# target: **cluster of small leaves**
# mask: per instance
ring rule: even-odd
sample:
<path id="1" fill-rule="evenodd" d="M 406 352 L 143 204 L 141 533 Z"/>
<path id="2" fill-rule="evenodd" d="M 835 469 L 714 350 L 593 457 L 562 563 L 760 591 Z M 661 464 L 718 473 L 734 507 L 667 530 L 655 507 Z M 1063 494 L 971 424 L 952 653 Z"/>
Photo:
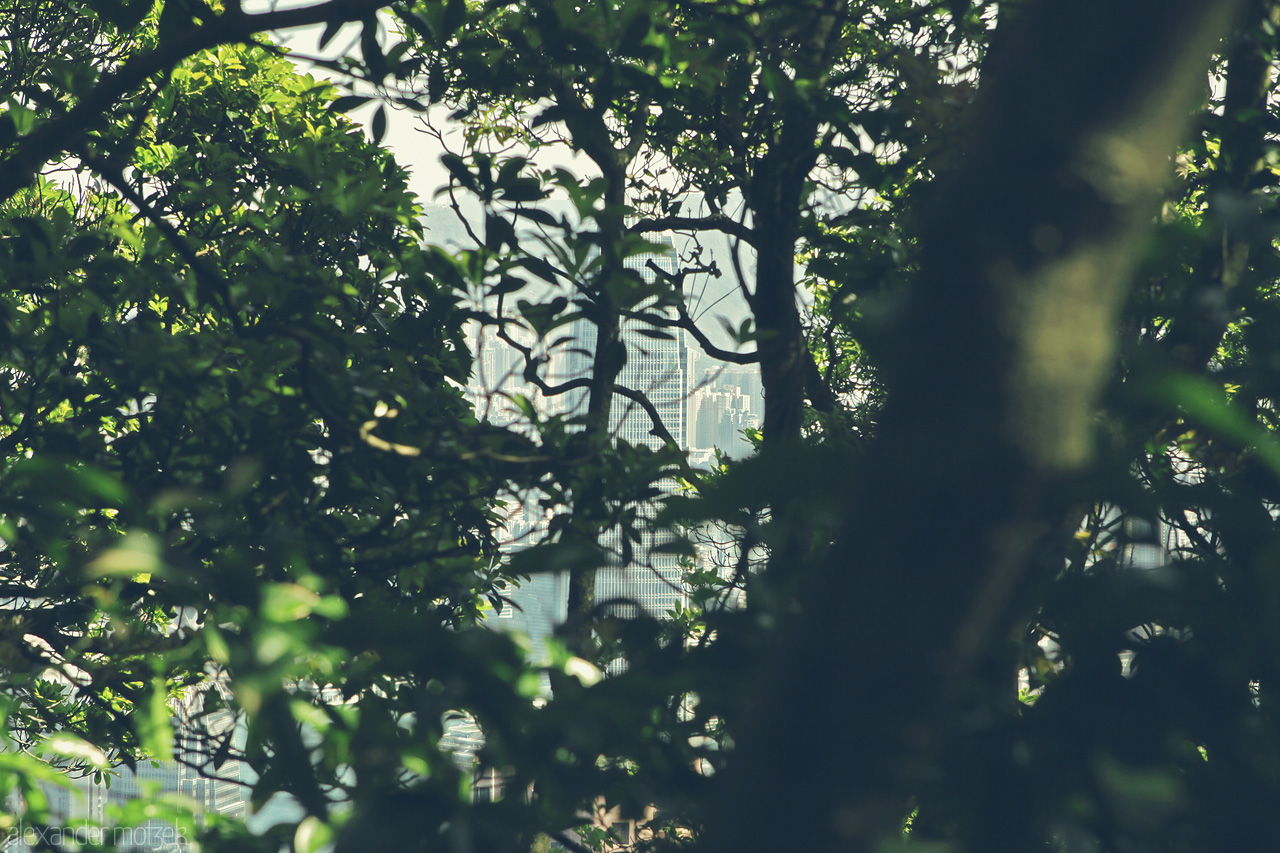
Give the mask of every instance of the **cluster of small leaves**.
<path id="1" fill-rule="evenodd" d="M 526 439 L 477 425 L 459 389 L 471 370 L 455 296 L 430 277 L 415 206 L 401 169 L 331 108 L 336 91 L 254 44 L 200 53 L 174 69 L 142 115 L 103 128 L 82 154 L 83 183 L 42 182 L 8 201 L 0 228 L 0 535 L 6 630 L 0 653 L 9 735 L 32 750 L 47 732 L 62 732 L 101 746 L 113 762 L 170 756 L 170 696 L 211 676 L 228 685 L 248 736 L 246 745 L 220 744 L 218 762 L 242 758 L 258 775 L 253 802 L 287 791 L 322 825 L 332 820 L 334 804 L 416 789 L 430 801 L 437 826 L 467 806 L 467 781 L 439 748 L 443 712 L 470 705 L 508 731 L 530 698 L 515 688 L 525 664 L 513 643 L 497 635 L 457 630 L 474 624 L 505 583 L 496 563 L 497 495 L 509 478 L 524 480 Z M 216 824 L 209 841 L 233 849 L 276 849 L 283 829 L 255 842 L 234 826 Z M 4 788 L 19 784 L 38 813 L 27 765 Z M 323 737 L 315 751 L 299 738 L 302 723 Z"/>

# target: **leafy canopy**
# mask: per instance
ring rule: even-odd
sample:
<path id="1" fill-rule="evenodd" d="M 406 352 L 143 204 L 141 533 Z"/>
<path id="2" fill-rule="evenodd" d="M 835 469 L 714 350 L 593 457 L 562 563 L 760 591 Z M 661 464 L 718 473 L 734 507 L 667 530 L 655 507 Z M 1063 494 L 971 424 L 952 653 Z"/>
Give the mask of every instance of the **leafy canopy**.
<path id="1" fill-rule="evenodd" d="M 1276 734 L 1273 718 L 1277 465 L 1273 112 L 1274 3 L 1084 2 L 1068 12 L 1046 4 L 763 2 L 324 3 L 265 13 L 197 2 L 79 4 L 5 0 L 0 11 L 0 521 L 0 709 L 12 748 L 0 757 L 0 794 L 23 796 L 6 829 L 53 820 L 38 781 L 171 755 L 209 772 L 240 759 L 255 772 L 254 804 L 288 793 L 302 813 L 256 837 L 240 823 L 162 812 L 211 849 L 581 848 L 1194 850 L 1256 847 L 1275 836 Z M 622 371 L 641 352 L 630 329 L 652 341 L 680 332 L 709 355 L 759 368 L 767 410 L 755 457 L 698 472 L 655 419 L 653 449 L 614 440 L 621 410 L 657 411 Z M 341 111 L 383 97 L 370 132 L 380 140 L 392 106 L 461 125 L 463 148 L 442 153 L 451 199 L 480 205 L 475 246 L 453 254 L 430 246 L 402 168 Z M 653 535 L 688 560 L 688 601 L 662 621 L 594 601 L 594 579 L 610 550 L 640 562 Z M 567 572 L 569 617 L 538 662 L 483 622 L 531 572 Z M 512 349 L 533 395 L 507 427 L 481 422 L 463 390 L 474 369 L 469 323 Z M 304 74 L 260 32 L 319 23 L 328 42 L 349 22 L 360 26 L 359 53 L 327 64 L 359 90 Z M 174 748 L 170 701 L 208 683 L 200 711 L 232 710 L 243 723 L 200 755 Z M 695 317 L 691 281 L 718 276 L 742 293 L 750 313 L 726 344 Z M 632 268 L 656 231 L 689 235 L 676 272 L 647 278 Z M 445 722 L 464 714 L 484 731 L 479 777 L 448 754 Z M 515 555 L 500 546 L 516 504 L 543 514 L 542 540 Z M 574 347 L 592 369 L 566 379 L 552 368 Z M 575 170 L 542 165 L 562 145 L 582 155 Z M 503 798 L 476 797 L 476 778 L 502 779 Z"/>

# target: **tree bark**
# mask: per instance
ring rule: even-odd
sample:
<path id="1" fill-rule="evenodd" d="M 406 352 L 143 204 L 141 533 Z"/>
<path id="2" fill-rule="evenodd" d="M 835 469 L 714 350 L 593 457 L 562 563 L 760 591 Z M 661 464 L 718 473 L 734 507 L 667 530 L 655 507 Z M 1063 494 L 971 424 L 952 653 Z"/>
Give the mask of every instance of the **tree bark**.
<path id="1" fill-rule="evenodd" d="M 968 850 L 1026 849 L 1045 841 L 1009 810 L 1017 795 L 978 761 L 958 765 L 947 756 L 989 754 L 982 741 L 1013 713 L 1015 663 L 1007 636 L 1031 603 L 1020 590 L 1034 568 L 1038 542 L 1054 533 L 1092 456 L 1093 406 L 1112 369 L 1119 310 L 1176 143 L 1183 134 L 1209 58 L 1232 22 L 1235 4 L 1203 0 L 1088 0 L 1076 4 L 1038 3 L 1003 22 L 986 65 L 975 130 L 957 173 L 944 183 L 922 237 L 923 266 L 884 365 L 890 400 L 857 479 L 833 556 L 810 570 L 804 598 L 758 683 L 757 701 L 729 766 L 709 832 L 712 850 L 870 850 L 897 835 L 914 802 L 927 812 L 932 789 L 974 804 L 967 814 L 946 815 L 950 838 Z"/>

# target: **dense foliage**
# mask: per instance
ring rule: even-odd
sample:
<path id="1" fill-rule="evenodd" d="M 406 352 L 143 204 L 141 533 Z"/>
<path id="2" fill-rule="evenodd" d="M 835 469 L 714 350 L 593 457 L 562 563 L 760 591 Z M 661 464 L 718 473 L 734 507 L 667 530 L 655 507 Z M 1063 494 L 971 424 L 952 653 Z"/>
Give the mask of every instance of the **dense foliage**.
<path id="1" fill-rule="evenodd" d="M 2 830 L 52 821 L 39 782 L 173 755 L 210 771 L 235 758 L 254 770 L 253 803 L 288 793 L 302 816 L 258 836 L 234 821 L 194 822 L 171 798 L 117 817 L 167 817 L 212 850 L 568 849 L 1193 851 L 1266 847 L 1280 832 L 1268 806 L 1280 791 L 1280 733 L 1275 720 L 1280 472 L 1275 403 L 1280 374 L 1273 68 L 1280 11 L 1273 2 L 913 2 L 331 2 L 252 14 L 236 4 L 1 0 L 0 22 L 0 662 Z M 618 405 L 657 414 L 642 390 L 620 384 L 632 334 L 661 339 L 678 326 L 710 356 L 759 367 L 767 408 L 753 458 L 696 471 L 655 418 L 656 451 L 613 439 Z M 436 133 L 453 203 L 480 207 L 471 249 L 433 248 L 401 167 L 380 144 L 388 106 L 421 111 Z M 661 621 L 595 602 L 596 570 L 653 534 L 690 560 L 688 605 Z M 483 621 L 530 573 L 568 573 L 568 618 L 539 661 Z M 509 426 L 481 422 L 466 395 L 477 326 L 522 357 L 521 380 L 541 392 Z M 203 756 L 172 750 L 171 697 L 212 680 L 204 711 L 234 710 L 243 725 Z M 327 62 L 333 80 L 305 75 L 265 33 L 320 24 L 326 44 L 348 23 L 360 29 L 359 53 Z M 685 285 L 700 275 L 731 279 L 751 310 L 729 345 L 693 319 Z M 486 802 L 441 742 L 460 712 L 485 733 L 479 764 L 505 795 Z M 675 274 L 644 276 L 631 262 L 669 230 L 694 237 Z M 544 513 L 539 542 L 514 554 L 500 547 L 507 511 L 520 502 Z M 552 365 L 590 325 L 589 374 L 565 379 Z M 383 100 L 367 131 L 342 113 L 373 98 Z M 721 565 L 697 564 L 698 544 L 718 545 Z M 729 242 L 727 256 L 695 248 L 712 234 Z M 575 170 L 544 165 L 564 149 L 577 153 Z"/>

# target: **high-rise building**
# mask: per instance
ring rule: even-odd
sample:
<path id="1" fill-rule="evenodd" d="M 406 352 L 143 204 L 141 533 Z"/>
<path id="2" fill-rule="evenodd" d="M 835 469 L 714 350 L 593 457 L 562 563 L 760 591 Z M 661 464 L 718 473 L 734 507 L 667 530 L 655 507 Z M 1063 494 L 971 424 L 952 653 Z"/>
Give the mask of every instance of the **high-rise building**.
<path id="1" fill-rule="evenodd" d="M 627 361 L 618 379 L 618 384 L 644 394 L 654 407 L 664 427 L 679 446 L 687 447 L 689 438 L 687 352 L 684 329 L 673 327 L 660 330 L 667 336 L 657 338 L 643 333 L 655 329 L 641 319 L 624 322 L 620 334 L 627 351 Z M 676 556 L 657 552 L 650 531 L 642 531 L 642 541 L 634 546 L 629 559 L 624 559 L 620 530 L 609 531 L 601 541 L 612 561 L 598 572 L 596 582 L 596 602 L 619 602 L 624 610 L 637 607 L 650 616 L 660 617 L 685 600 L 683 573 Z M 637 446 L 660 447 L 663 441 L 654 435 L 651 414 L 625 398 L 614 397 L 612 427 L 615 437 Z M 664 273 L 675 274 L 678 265 L 671 237 L 663 235 L 647 235 L 648 240 L 666 248 L 662 251 L 641 254 L 627 259 L 626 266 L 639 272 L 650 283 L 658 277 L 654 267 Z M 641 517 L 651 516 L 652 507 L 642 508 Z"/>
<path id="2" fill-rule="evenodd" d="M 754 365 L 729 364 L 697 353 L 691 359 L 693 381 L 689 394 L 689 437 L 690 463 L 697 466 L 713 461 L 713 451 L 718 450 L 735 459 L 743 458 L 754 450 L 744 435 L 744 430 L 760 428 L 763 412 L 763 390 L 758 368 Z"/>
<path id="3" fill-rule="evenodd" d="M 688 352 L 684 330 L 673 327 L 660 329 L 661 336 L 652 336 L 655 327 L 641 319 L 626 319 L 619 332 L 628 357 L 617 381 L 619 385 L 644 394 L 653 406 L 667 431 L 679 446 L 687 448 L 690 436 L 689 419 Z M 647 531 L 631 550 L 630 559 L 624 559 L 621 533 L 616 530 L 605 532 L 600 542 L 612 560 L 597 573 L 596 598 L 598 603 L 613 602 L 624 613 L 637 607 L 650 615 L 661 616 L 684 600 L 682 571 L 675 557 L 655 552 Z M 567 333 L 572 340 L 558 349 L 547 373 L 551 385 L 591 375 L 597 327 L 583 319 L 571 324 Z M 610 429 L 615 439 L 637 446 L 659 448 L 663 441 L 653 434 L 653 419 L 643 408 L 618 394 L 612 400 Z M 542 602 L 550 595 L 562 596 L 566 587 L 562 579 L 538 578 L 512 596 L 520 613 L 511 613 L 512 624 L 526 618 L 545 624 L 549 613 L 562 620 L 562 609 L 546 610 Z M 672 275 L 678 268 L 672 238 L 666 235 L 646 235 L 660 249 L 631 257 L 624 263 L 650 283 L 657 278 L 654 268 Z M 579 389 L 548 400 L 550 411 L 568 415 L 582 414 L 586 408 L 586 390 Z M 661 310 L 649 305 L 648 311 Z"/>
<path id="4" fill-rule="evenodd" d="M 567 600 L 567 578 L 561 573 L 546 572 L 535 574 L 507 594 L 508 600 L 496 615 L 495 628 L 522 632 L 530 638 L 532 655 L 536 658 L 542 655 L 546 640 L 565 619 Z M 530 545 L 542 536 L 542 512 L 533 496 L 528 496 L 522 504 L 508 513 L 504 530 L 502 547 L 504 552 L 510 553 Z"/>
<path id="5" fill-rule="evenodd" d="M 702 388 L 690 394 L 689 409 L 690 448 L 697 450 L 719 449 L 733 458 L 742 458 L 751 452 L 752 446 L 744 436 L 744 430 L 760 428 L 760 419 L 752 404 L 752 399 L 736 389 L 716 390 Z"/>
<path id="6" fill-rule="evenodd" d="M 687 350 L 684 330 L 676 327 L 656 330 L 644 320 L 632 319 L 623 322 L 620 336 L 627 349 L 627 360 L 618 380 L 619 384 L 645 394 L 653 405 L 667 430 L 681 447 L 686 446 L 688 437 L 688 411 Z M 631 444 L 658 447 L 662 442 L 650 432 L 653 426 L 649 414 L 630 401 L 614 399 L 614 433 Z M 653 267 L 669 275 L 677 273 L 677 263 L 672 238 L 662 235 L 646 235 L 649 241 L 664 247 L 663 251 L 637 255 L 627 259 L 624 266 L 638 271 L 648 283 L 657 277 Z M 644 332 L 663 332 L 668 337 L 651 337 Z"/>
<path id="7" fill-rule="evenodd" d="M 176 760 L 155 762 L 139 761 L 134 772 L 121 766 L 113 771 L 114 778 L 100 782 L 87 775 L 72 779 L 70 787 L 44 786 L 55 825 L 46 831 L 72 841 L 114 844 L 118 849 L 166 853 L 188 849 L 188 842 L 174 826 L 156 819 L 134 826 L 118 827 L 110 826 L 111 806 L 121 806 L 147 793 L 148 789 L 185 795 L 194 802 L 199 813 L 245 819 L 248 812 L 248 786 L 241 780 L 242 763 L 234 759 L 218 760 L 224 744 L 232 755 L 243 746 L 244 732 L 236 726 L 235 714 L 224 707 L 206 709 L 206 691 L 226 691 L 226 686 L 212 681 L 188 692 L 173 703 L 174 751 Z M 33 830 L 27 838 L 20 834 L 1 850 L 14 852 L 40 848 L 41 837 Z"/>
<path id="8" fill-rule="evenodd" d="M 752 366 L 732 365 L 706 357 L 678 326 L 658 328 L 640 318 L 625 318 L 619 333 L 628 356 L 617 383 L 645 395 L 673 440 L 705 464 L 715 446 L 735 457 L 747 456 L 751 449 L 741 432 L 758 426 L 761 407 L 758 371 Z M 699 320 L 714 345 L 731 348 L 736 345 L 720 326 L 737 325 L 745 310 L 739 290 L 728 275 L 706 273 L 715 258 L 727 269 L 726 259 L 733 250 L 724 240 L 668 234 L 647 234 L 655 250 L 629 258 L 625 264 L 649 282 L 680 269 L 677 252 L 697 259 L 705 272 L 688 276 L 684 296 L 689 312 Z M 648 533 L 624 555 L 622 536 L 616 529 L 602 535 L 601 544 L 613 558 L 597 575 L 596 602 L 617 602 L 621 613 L 629 602 L 652 616 L 661 616 L 686 598 L 678 559 L 655 550 Z M 522 377 L 524 355 L 498 339 L 491 327 L 475 336 L 476 368 L 468 391 L 480 416 L 495 424 L 519 423 L 523 418 L 511 401 L 493 391 L 529 396 L 546 415 L 580 415 L 586 412 L 587 392 L 584 388 L 543 399 Z M 555 330 L 557 341 L 539 340 L 513 322 L 506 327 L 520 345 L 545 362 L 540 369 L 550 386 L 591 375 L 597 328 L 585 319 Z M 528 633 L 536 646 L 565 618 L 566 578 L 539 574 L 509 593 L 511 604 L 494 615 L 493 626 Z M 649 412 L 621 395 L 612 397 L 610 429 L 617 440 L 654 449 L 660 445 Z M 537 542 L 542 518 L 532 512 L 536 502 L 525 501 L 525 506 L 509 515 L 509 550 Z M 436 236 L 454 234 L 445 212 L 431 222 Z M 655 312 L 665 310 L 651 302 L 644 310 Z"/>

